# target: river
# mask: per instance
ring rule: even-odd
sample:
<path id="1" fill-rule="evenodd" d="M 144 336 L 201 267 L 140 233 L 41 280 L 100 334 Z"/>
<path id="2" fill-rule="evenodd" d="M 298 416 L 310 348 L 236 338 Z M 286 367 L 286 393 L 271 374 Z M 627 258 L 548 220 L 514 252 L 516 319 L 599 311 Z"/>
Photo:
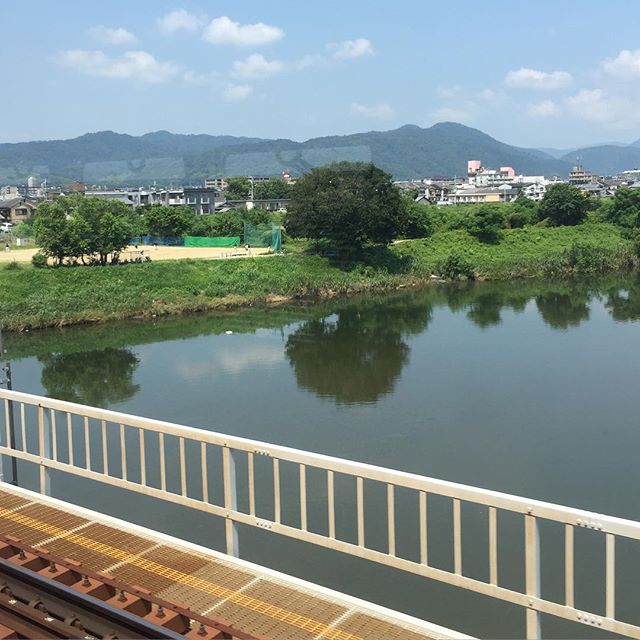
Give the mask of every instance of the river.
<path id="1" fill-rule="evenodd" d="M 550 282 L 483 283 L 439 286 L 314 305 L 166 319 L 151 323 L 129 322 L 5 336 L 15 389 L 282 444 L 501 491 L 640 520 L 640 392 L 640 279 L 630 276 L 613 276 L 602 279 Z M 522 636 L 523 610 L 436 583 L 273 537 L 263 531 L 240 531 L 241 556 L 475 635 L 498 637 Z M 53 494 L 215 548 L 223 548 L 222 528 L 212 517 L 143 499 L 117 495 L 111 490 L 54 476 Z M 589 585 L 604 567 L 593 557 L 599 543 L 586 539 L 582 554 L 579 540 L 576 549 L 576 606 L 603 608 L 603 597 Z M 640 570 L 638 547 L 620 569 L 618 610 L 628 621 L 640 624 L 633 573 Z M 543 593 L 562 597 L 562 555 L 553 555 L 543 560 Z M 482 527 L 471 524 L 465 540 L 465 566 L 481 575 L 484 570 L 473 545 L 484 546 Z M 500 573 L 507 586 L 522 580 L 522 566 L 508 563 L 508 549 Z M 577 630 L 564 623 L 545 621 L 547 635 L 574 638 Z M 434 563 L 450 566 L 451 543 L 434 541 Z M 399 519 L 399 543 L 414 544 L 414 533 Z M 25 470 L 20 483 L 33 487 L 34 475 Z M 521 535 L 516 524 L 505 524 L 512 537 Z"/>

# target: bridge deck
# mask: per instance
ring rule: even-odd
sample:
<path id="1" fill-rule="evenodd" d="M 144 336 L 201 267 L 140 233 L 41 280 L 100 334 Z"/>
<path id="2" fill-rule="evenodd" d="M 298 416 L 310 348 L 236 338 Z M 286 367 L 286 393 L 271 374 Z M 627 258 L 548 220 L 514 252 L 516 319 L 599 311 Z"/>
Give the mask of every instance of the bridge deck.
<path id="1" fill-rule="evenodd" d="M 32 546 L 44 547 L 51 553 L 77 561 L 90 570 L 107 572 L 114 577 L 128 583 L 144 587 L 159 597 L 180 603 L 203 615 L 217 615 L 240 629 L 267 639 L 292 640 L 318 639 L 353 640 L 380 638 L 387 640 L 423 640 L 427 638 L 461 638 L 466 636 L 278 573 L 165 535 L 2 483 L 0 490 L 0 533 L 13 536 Z"/>

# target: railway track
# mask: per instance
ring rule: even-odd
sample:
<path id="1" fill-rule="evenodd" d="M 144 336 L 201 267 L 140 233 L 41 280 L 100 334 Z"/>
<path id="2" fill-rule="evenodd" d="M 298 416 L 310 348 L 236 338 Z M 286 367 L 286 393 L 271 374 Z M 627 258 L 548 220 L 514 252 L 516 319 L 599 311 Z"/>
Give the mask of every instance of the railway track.
<path id="1" fill-rule="evenodd" d="M 0 640 L 28 638 L 76 638 L 86 640 L 112 640 L 128 638 L 143 638 L 219 640 L 236 638 L 240 640 L 260 640 L 255 636 L 242 632 L 222 620 L 197 614 L 184 606 L 157 598 L 143 587 L 125 584 L 106 573 L 92 572 L 73 560 L 53 556 L 47 549 L 32 547 L 15 538 L 0 535 Z"/>

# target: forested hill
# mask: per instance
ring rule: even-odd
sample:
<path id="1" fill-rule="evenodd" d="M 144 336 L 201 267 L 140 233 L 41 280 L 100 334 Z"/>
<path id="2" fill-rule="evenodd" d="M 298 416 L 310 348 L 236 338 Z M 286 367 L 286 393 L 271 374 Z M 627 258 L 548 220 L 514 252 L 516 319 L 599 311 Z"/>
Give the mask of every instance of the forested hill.
<path id="1" fill-rule="evenodd" d="M 288 140 L 265 140 L 224 136 L 170 134 L 164 131 L 135 136 L 106 132 L 93 133 L 69 140 L 0 144 L 0 184 L 23 183 L 29 175 L 59 183 L 81 180 L 89 184 L 142 185 L 153 182 L 181 184 L 201 182 L 205 177 L 219 175 L 278 175 L 285 169 L 299 175 L 313 167 L 340 160 L 371 161 L 399 179 L 432 176 L 465 175 L 468 159 L 479 159 L 488 167 L 512 166 L 517 172 L 532 175 L 566 175 L 571 164 L 539 151 L 520 148 L 504 144 L 475 129 L 455 123 L 440 123 L 428 128 L 407 125 L 391 131 L 316 138 L 301 143 Z"/>

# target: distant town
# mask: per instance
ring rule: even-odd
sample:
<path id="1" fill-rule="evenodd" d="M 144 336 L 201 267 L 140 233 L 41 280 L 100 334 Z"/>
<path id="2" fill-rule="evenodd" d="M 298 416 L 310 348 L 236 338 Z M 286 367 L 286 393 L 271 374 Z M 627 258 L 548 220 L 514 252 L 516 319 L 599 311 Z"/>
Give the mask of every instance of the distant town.
<path id="1" fill-rule="evenodd" d="M 15 224 L 25 220 L 33 214 L 39 202 L 59 196 L 78 194 L 121 202 L 133 208 L 156 205 L 177 206 L 185 205 L 193 209 L 196 214 L 209 215 L 239 208 L 259 208 L 269 211 L 286 211 L 288 202 L 287 191 L 296 181 L 296 177 L 284 170 L 280 176 L 243 176 L 251 188 L 244 198 L 228 192 L 230 177 L 214 177 L 206 179 L 202 185 L 184 187 L 156 186 L 129 188 L 114 188 L 107 185 L 89 185 L 79 181 L 64 185 L 50 185 L 31 176 L 24 185 L 0 185 L 0 222 Z M 568 176 L 522 175 L 509 165 L 496 168 L 485 167 L 481 159 L 468 160 L 466 177 L 421 178 L 393 182 L 400 191 L 413 193 L 417 203 L 444 206 L 458 204 L 486 204 L 511 202 L 521 195 L 536 202 L 542 199 L 550 185 L 561 183 L 572 184 L 588 195 L 598 198 L 612 197 L 619 186 L 640 190 L 640 169 L 625 170 L 614 176 L 597 176 L 582 166 L 579 157 Z M 261 187 L 277 181 L 282 184 L 281 197 L 261 197 Z"/>

